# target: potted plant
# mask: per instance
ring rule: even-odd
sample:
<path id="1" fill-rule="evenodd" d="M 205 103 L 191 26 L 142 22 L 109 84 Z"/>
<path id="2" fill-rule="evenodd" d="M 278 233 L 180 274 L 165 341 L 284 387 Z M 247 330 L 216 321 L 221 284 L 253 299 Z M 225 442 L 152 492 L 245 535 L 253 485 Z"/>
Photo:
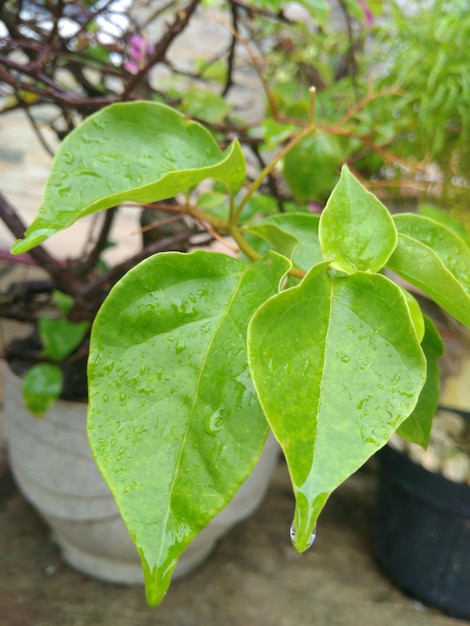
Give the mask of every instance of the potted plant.
<path id="1" fill-rule="evenodd" d="M 379 462 L 378 487 L 374 533 L 374 553 L 385 572 L 401 587 L 428 604 L 440 608 L 453 617 L 468 619 L 470 615 L 468 588 L 470 577 L 470 535 L 469 531 L 470 509 L 470 429 L 468 395 L 468 336 L 464 329 L 441 310 L 419 295 L 423 308 L 431 315 L 445 340 L 446 354 L 440 361 L 441 383 L 438 408 L 426 447 L 409 442 L 395 434 L 387 445 L 377 456 Z"/>
<path id="2" fill-rule="evenodd" d="M 130 270 L 109 292 L 93 324 L 88 367 L 89 393 L 88 433 L 93 454 L 115 498 L 141 558 L 149 604 L 157 604 L 165 594 L 179 556 L 199 532 L 225 507 L 254 467 L 271 429 L 286 456 L 296 502 L 291 538 L 300 552 L 312 545 L 317 519 L 331 492 L 388 441 L 397 428 L 421 443 L 434 413 L 437 361 L 441 351 L 440 337 L 411 294 L 382 274 L 386 267 L 429 294 L 445 310 L 466 326 L 470 324 L 470 305 L 466 272 L 470 251 L 465 241 L 443 222 L 413 213 L 393 216 L 344 168 L 322 215 L 286 213 L 244 223 L 242 215 L 249 200 L 283 154 L 279 156 L 244 190 L 244 157 L 236 140 L 222 153 L 205 129 L 164 105 L 138 102 L 111 105 L 88 118 L 63 141 L 56 155 L 40 212 L 12 251 L 25 252 L 84 215 L 109 208 L 126 199 L 142 202 L 172 197 L 211 177 L 224 185 L 228 197 L 224 216 L 205 211 L 188 200 L 181 210 L 237 242 L 242 258 L 201 250 L 185 254 L 171 252 L 154 255 Z M 312 120 L 290 139 L 284 154 L 315 131 Z"/>
<path id="3" fill-rule="evenodd" d="M 90 457 L 82 429 L 87 396 L 85 371 L 90 325 L 109 289 L 125 271 L 147 256 L 163 250 L 186 249 L 200 216 L 193 210 L 190 222 L 181 220 L 180 206 L 166 202 L 164 217 L 154 206 L 143 209 L 142 222 L 150 217 L 151 232 L 146 224 L 142 251 L 110 268 L 101 259 L 110 243 L 113 224 L 121 209 L 109 210 L 100 230 L 89 237 L 96 242 L 82 258 L 58 260 L 40 246 L 31 251 L 31 260 L 46 271 L 46 280 L 16 282 L 2 300 L 1 317 L 19 319 L 38 328 L 36 336 L 8 345 L 7 360 L 23 378 L 22 393 L 28 412 L 23 406 L 10 370 L 6 369 L 8 401 L 15 403 L 14 418 L 9 425 L 11 463 L 20 486 L 51 524 L 68 561 L 86 571 L 118 581 L 142 579 L 141 567 L 114 507 Z M 240 38 L 237 31 L 242 21 L 262 38 L 272 38 L 271 27 L 275 22 L 295 26 L 280 8 L 246 7 L 228 3 L 233 30 L 228 42 L 225 68 L 210 60 L 196 59 L 194 76 L 172 65 L 172 75 L 163 89 L 155 89 L 151 73 L 169 64 L 169 49 L 186 28 L 200 3 L 192 0 L 183 11 L 172 11 L 168 29 L 150 41 L 147 33 L 152 30 L 155 16 L 122 16 L 122 3 L 80 3 L 33 7 L 26 12 L 21 5 L 5 7 L 1 17 L 7 36 L 1 42 L 0 63 L 4 114 L 22 107 L 44 147 L 52 154 L 56 145 L 34 114 L 46 103 L 53 106 L 48 130 L 62 141 L 82 118 L 117 100 L 132 100 L 142 95 L 172 103 L 186 114 L 204 119 L 223 144 L 234 134 L 259 163 L 260 172 L 268 162 L 258 121 L 249 124 L 236 116 L 226 97 L 238 79 L 236 46 Z M 251 195 L 244 205 L 243 220 L 259 212 L 277 212 L 284 202 L 278 179 L 271 167 L 266 168 L 269 184 Z M 25 228 L 19 212 L 4 197 L 0 197 L 0 216 L 16 238 L 22 238 Z M 224 199 L 216 188 L 197 197 L 198 207 L 215 216 L 224 209 Z M 264 464 L 258 472 L 266 485 L 278 448 L 269 440 Z M 107 559 L 107 551 L 116 544 L 122 544 L 128 562 L 120 565 Z M 64 454 L 53 464 L 50 442 L 58 448 L 57 429 L 63 432 Z M 105 543 L 103 538 L 111 534 L 103 522 L 105 518 L 117 527 L 122 539 Z M 67 520 L 78 511 L 90 530 L 88 535 Z M 218 536 L 226 524 L 224 516 L 232 523 L 226 510 L 212 527 Z M 199 559 L 213 542 L 191 544 Z M 78 476 L 84 489 L 78 497 L 71 481 Z M 266 149 L 276 148 L 287 136 L 285 130 L 280 137 Z M 86 495 L 95 503 L 89 510 L 81 506 Z M 213 225 L 203 222 L 213 234 L 220 225 L 215 218 Z M 246 514 L 255 505 L 244 501 L 241 514 Z M 48 415 L 40 422 L 32 420 L 29 413 Z M 71 419 L 72 402 L 77 401 L 78 417 Z M 89 554 L 88 539 L 101 549 Z M 18 433 L 26 434 L 30 438 L 19 443 Z M 85 445 L 85 451 L 77 454 L 77 445 Z M 66 459 L 69 472 L 60 471 Z M 254 502 L 264 494 L 260 486 Z M 186 570 L 180 558 L 179 572 Z M 198 545 L 205 545 L 198 557 Z M 244 498 L 242 489 L 236 501 Z M 66 157 L 73 163 L 73 152 Z M 259 185 L 256 172 L 254 188 Z"/>
<path id="4" fill-rule="evenodd" d="M 271 428 L 283 449 L 291 474 L 297 505 L 291 537 L 301 551 L 313 541 L 315 522 L 331 491 L 386 442 L 397 428 L 423 444 L 435 408 L 440 340 L 411 295 L 381 274 L 387 267 L 428 293 L 435 301 L 463 324 L 469 325 L 467 276 L 468 247 L 459 234 L 435 217 L 415 215 L 390 216 L 345 167 L 320 219 L 304 203 L 318 198 L 298 195 L 297 206 L 285 200 L 278 167 L 314 136 L 313 98 L 296 103 L 296 89 L 266 90 L 274 118 L 260 125 L 235 122 L 219 97 L 206 91 L 194 99 L 183 98 L 184 88 L 170 90 L 165 99 L 192 116 L 201 116 L 225 148 L 221 151 L 208 132 L 170 108 L 149 102 L 119 103 L 94 114 L 66 137 L 56 155 L 40 213 L 14 252 L 30 251 L 53 271 L 55 287 L 73 297 L 73 305 L 62 297 L 58 302 L 69 323 L 80 324 L 91 293 L 98 297 L 85 318 L 92 321 L 103 300 L 91 337 L 89 435 L 94 455 L 113 492 L 142 559 L 149 603 L 156 604 L 166 591 L 177 560 L 199 532 L 226 506 L 255 465 Z M 87 273 L 81 283 L 34 246 L 82 216 L 113 207 L 125 200 L 146 203 L 184 194 L 177 211 L 218 238 L 234 240 L 240 258 L 200 250 L 186 254 L 165 251 L 140 264 L 138 257 L 92 284 Z M 339 178 L 339 164 L 346 159 L 356 166 L 358 145 L 388 159 L 387 148 L 370 140 L 370 120 L 352 132 L 371 96 L 354 104 L 350 85 L 337 81 L 337 97 L 346 87 L 346 108 L 337 124 L 322 124 L 322 130 L 335 138 L 327 143 L 326 174 Z M 65 106 L 79 101 L 62 86 L 46 93 L 35 64 L 12 67 L 14 91 L 20 102 L 27 86 Z M 122 101 L 136 97 L 134 89 L 152 66 L 163 63 L 170 42 L 164 37 L 152 55 L 144 44 L 140 59 L 118 96 Z M 89 95 L 80 104 L 84 116 L 116 99 L 116 95 Z M 255 28 L 266 11 L 284 27 L 283 12 L 252 7 L 247 23 Z M 170 28 L 172 38 L 182 31 L 198 3 L 191 2 Z M 260 170 L 245 178 L 245 159 L 240 143 L 256 157 Z M 308 189 L 310 168 L 290 184 L 293 191 Z M 162 241 L 146 251 L 146 256 L 182 242 L 185 237 Z M 193 193 L 195 186 L 209 178 L 218 181 L 207 193 Z M 234 29 L 244 10 L 231 2 Z M 223 89 L 231 88 L 233 56 Z M 262 151 L 278 150 L 271 161 Z M 319 94 L 328 109 L 329 92 Z M 344 151 L 345 136 L 355 148 Z M 23 238 L 23 228 L 16 225 L 16 237 Z M 315 161 L 322 164 L 323 149 Z M 228 136 L 240 138 L 229 145 Z M 123 272 L 125 276 L 107 293 Z M 295 158 L 289 165 L 296 174 Z"/>

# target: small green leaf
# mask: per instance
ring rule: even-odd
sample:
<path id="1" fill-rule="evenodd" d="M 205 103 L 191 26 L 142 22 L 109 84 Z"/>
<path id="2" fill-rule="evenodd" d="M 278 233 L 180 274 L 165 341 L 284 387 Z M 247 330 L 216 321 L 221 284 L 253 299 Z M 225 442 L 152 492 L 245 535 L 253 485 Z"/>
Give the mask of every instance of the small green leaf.
<path id="1" fill-rule="evenodd" d="M 84 338 L 90 325 L 86 322 L 72 323 L 65 319 L 61 318 L 48 318 L 44 317 L 39 319 L 38 326 L 39 334 L 44 347 L 42 353 L 46 357 L 58 362 L 70 355 L 80 344 Z"/>
<path id="2" fill-rule="evenodd" d="M 231 111 L 232 107 L 223 97 L 216 93 L 207 89 L 194 88 L 186 91 L 182 103 L 182 110 L 191 116 L 210 123 L 221 123 Z"/>
<path id="3" fill-rule="evenodd" d="M 425 326 L 424 317 L 420 307 L 413 295 L 409 293 L 406 289 L 402 289 L 410 315 L 412 321 L 419 341 L 421 342 L 423 339 L 425 331 Z"/>
<path id="4" fill-rule="evenodd" d="M 262 450 L 269 429 L 256 397 L 247 364 L 246 333 L 248 321 L 259 305 L 276 292 L 290 264 L 284 257 L 271 253 L 253 265 L 224 255 L 200 250 L 189 254 L 163 253 L 153 256 L 130 271 L 112 290 L 97 316 L 92 332 L 89 363 L 90 402 L 88 423 L 89 439 L 96 461 L 109 485 L 140 554 L 146 577 L 147 600 L 156 605 L 165 593 L 178 558 L 186 546 L 230 500 L 252 470 Z"/>
<path id="5" fill-rule="evenodd" d="M 336 138 L 329 135 L 314 135 L 305 139 L 288 153 L 284 160 L 284 176 L 288 185 L 294 196 L 299 201 L 323 201 L 329 196 L 339 177 L 339 169 L 342 162 L 342 152 Z"/>
<path id="6" fill-rule="evenodd" d="M 438 406 L 440 394 L 440 375 L 438 362 L 444 351 L 444 346 L 441 337 L 429 318 L 424 317 L 425 331 L 422 346 L 427 362 L 427 375 L 426 382 L 422 390 L 415 408 L 412 413 L 400 426 L 397 431 L 401 437 L 424 447 L 428 445 L 433 419 Z"/>
<path id="7" fill-rule="evenodd" d="M 294 236 L 283 230 L 276 225 L 268 222 L 256 222 L 243 229 L 243 232 L 253 234 L 272 245 L 275 250 L 287 258 L 292 259 L 295 251 L 299 244 L 298 239 Z"/>
<path id="8" fill-rule="evenodd" d="M 411 214 L 400 214 L 393 217 L 398 231 L 398 243 L 386 266 L 403 278 L 424 291 L 438 304 L 465 325 L 470 326 L 470 249 L 456 233 L 448 229 L 444 224 L 423 216 Z"/>
<path id="9" fill-rule="evenodd" d="M 392 253 L 397 243 L 397 233 L 392 219 L 387 210 L 375 196 L 366 190 L 344 165 L 342 169 L 340 181 L 334 189 L 320 218 L 319 237 L 325 259 L 331 259 L 331 265 L 335 268 L 351 274 L 357 271 L 368 271 L 377 272 L 382 269 Z"/>
<path id="10" fill-rule="evenodd" d="M 294 124 L 282 123 L 270 119 L 266 119 L 261 123 L 259 131 L 260 131 L 264 141 L 264 147 L 268 150 L 274 150 L 283 142 L 295 133 L 298 128 Z"/>
<path id="11" fill-rule="evenodd" d="M 240 189 L 245 179 L 245 160 L 239 144 L 235 140 L 223 154 L 209 131 L 170 108 L 160 104 L 149 102 L 115 103 L 88 117 L 72 132 L 62 142 L 54 158 L 50 175 L 47 181 L 43 202 L 35 219 L 26 232 L 25 239 L 16 242 L 12 249 L 14 254 L 25 252 L 84 216 L 116 205 L 124 201 L 154 202 L 172 197 L 209 178 L 220 180 L 233 195 Z"/>
<path id="12" fill-rule="evenodd" d="M 70 296 L 55 289 L 52 295 L 53 299 L 59 310 L 62 315 L 65 316 L 69 313 L 73 305 L 73 298 Z"/>
<path id="13" fill-rule="evenodd" d="M 285 454 L 296 498 L 295 529 L 297 550 L 302 551 L 308 547 L 317 518 L 331 492 L 386 443 L 395 430 L 413 411 L 426 378 L 426 363 L 401 289 L 382 275 L 359 272 L 337 278 L 326 273 L 327 262 L 313 267 L 300 285 L 274 296 L 258 309 L 250 322 L 248 334 L 249 364 L 256 390 L 267 419 Z"/>
<path id="14" fill-rule="evenodd" d="M 42 363 L 31 367 L 23 378 L 22 387 L 23 398 L 27 407 L 35 416 L 39 417 L 43 415 L 46 411 L 58 398 L 62 389 L 62 374 L 60 368 L 55 365 Z"/>
<path id="15" fill-rule="evenodd" d="M 307 270 L 313 265 L 323 260 L 318 237 L 319 216 L 308 213 L 284 213 L 271 216 L 252 223 L 248 226 L 274 225 L 297 240 L 298 244 L 294 253 L 293 261 L 295 266 L 305 270 Z"/>

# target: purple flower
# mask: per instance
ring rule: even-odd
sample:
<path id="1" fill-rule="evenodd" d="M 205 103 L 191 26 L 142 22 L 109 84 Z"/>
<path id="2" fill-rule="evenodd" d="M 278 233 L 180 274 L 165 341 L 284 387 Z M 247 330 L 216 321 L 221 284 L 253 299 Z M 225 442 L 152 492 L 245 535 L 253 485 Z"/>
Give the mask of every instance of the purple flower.
<path id="1" fill-rule="evenodd" d="M 145 37 L 137 33 L 133 33 L 129 39 L 127 54 L 128 55 L 123 64 L 124 68 L 130 72 L 135 74 L 145 65 L 148 55 L 153 54 L 153 46 L 147 42 Z"/>

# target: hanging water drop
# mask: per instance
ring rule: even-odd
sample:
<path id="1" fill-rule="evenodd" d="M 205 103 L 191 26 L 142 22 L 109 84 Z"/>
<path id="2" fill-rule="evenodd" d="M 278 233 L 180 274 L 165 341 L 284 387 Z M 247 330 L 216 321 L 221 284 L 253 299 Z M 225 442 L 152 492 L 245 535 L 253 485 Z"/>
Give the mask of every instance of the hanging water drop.
<path id="1" fill-rule="evenodd" d="M 295 524 L 293 521 L 290 528 L 290 537 L 293 544 L 296 545 L 297 535 L 296 531 Z M 316 527 L 315 527 L 307 543 L 306 548 L 310 548 L 314 542 L 316 537 Z"/>

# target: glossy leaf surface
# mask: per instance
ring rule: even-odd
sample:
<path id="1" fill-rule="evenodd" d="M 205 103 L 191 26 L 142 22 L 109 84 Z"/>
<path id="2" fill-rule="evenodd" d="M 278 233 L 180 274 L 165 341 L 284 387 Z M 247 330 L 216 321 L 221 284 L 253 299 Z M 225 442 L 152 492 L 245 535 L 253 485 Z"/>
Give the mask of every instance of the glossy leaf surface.
<path id="1" fill-rule="evenodd" d="M 255 264 L 247 264 L 222 254 L 197 251 L 190 254 L 162 253 L 150 258 L 129 272 L 112 291 L 99 313 L 92 332 L 89 372 L 90 388 L 89 437 L 96 460 L 111 489 L 141 556 L 146 578 L 147 597 L 150 604 L 158 603 L 169 585 L 171 574 L 182 551 L 198 533 L 231 499 L 238 488 L 251 472 L 262 450 L 269 429 L 256 397 L 247 364 L 246 343 L 247 324 L 256 308 L 278 290 L 279 283 L 291 264 L 284 258 L 272 252 Z"/>
<path id="2" fill-rule="evenodd" d="M 385 264 L 396 246 L 397 238 L 396 230 L 391 217 L 387 210 L 375 196 L 366 190 L 344 166 L 342 170 L 340 180 L 333 191 L 321 216 L 319 230 L 319 236 L 324 258 L 331 259 L 332 267 L 350 273 L 357 271 L 367 271 L 378 272 Z"/>
<path id="3" fill-rule="evenodd" d="M 339 278 L 331 277 L 323 263 L 312 268 L 300 285 L 275 296 L 260 307 L 250 323 L 248 337 L 250 369 L 263 409 L 273 431 L 285 453 L 296 498 L 295 528 L 297 550 L 307 549 L 318 516 L 331 492 L 388 440 L 396 428 L 409 416 L 415 405 L 426 377 L 426 363 L 401 290 L 384 276 L 360 272 Z"/>
<path id="4" fill-rule="evenodd" d="M 175 111 L 163 105 L 149 102 L 116 103 L 89 117 L 64 139 L 55 155 L 50 175 L 47 181 L 43 202 L 36 218 L 26 232 L 25 239 L 16 243 L 12 250 L 16 253 L 22 253 L 37 245 L 55 233 L 69 226 L 80 217 L 114 206 L 124 201 L 153 202 L 169 198 L 211 177 L 224 183 L 233 195 L 239 190 L 245 179 L 245 160 L 239 144 L 235 141 L 223 154 L 209 131 Z"/>
<path id="5" fill-rule="evenodd" d="M 465 325 L 470 326 L 470 249 L 460 237 L 444 225 L 424 216 L 409 214 L 401 214 L 393 217 L 399 234 L 396 248 L 387 263 L 387 267 L 403 278 L 424 291 L 438 304 Z"/>

